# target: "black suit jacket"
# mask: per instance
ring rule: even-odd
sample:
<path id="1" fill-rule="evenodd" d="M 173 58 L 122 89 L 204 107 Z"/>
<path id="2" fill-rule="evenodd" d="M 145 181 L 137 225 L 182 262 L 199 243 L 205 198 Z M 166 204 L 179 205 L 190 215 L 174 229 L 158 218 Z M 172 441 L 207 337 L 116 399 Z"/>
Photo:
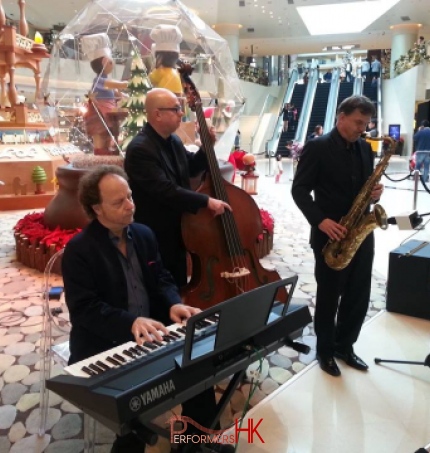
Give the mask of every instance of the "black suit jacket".
<path id="1" fill-rule="evenodd" d="M 130 329 L 136 317 L 128 312 L 127 283 L 117 251 L 109 236 L 109 231 L 95 219 L 68 243 L 65 249 L 62 261 L 62 271 L 67 305 L 69 310 L 72 327 L 70 335 L 70 364 L 134 339 Z M 150 300 L 150 317 L 169 325 L 169 310 L 172 305 L 181 302 L 178 290 L 170 274 L 162 266 L 154 234 L 147 226 L 132 223 L 129 228 L 142 271 L 144 282 Z"/>
<path id="2" fill-rule="evenodd" d="M 157 238 L 163 263 L 172 273 L 178 284 L 183 284 L 174 270 L 176 261 L 183 261 L 182 277 L 186 278 L 185 261 L 185 250 L 183 244 L 181 230 L 181 217 L 184 212 L 195 213 L 201 208 L 207 207 L 208 196 L 190 190 L 190 178 L 199 174 L 208 167 L 205 153 L 201 149 L 196 153 L 192 153 L 186 150 L 181 141 L 175 134 L 171 136 L 175 162 L 176 165 L 172 164 L 172 157 L 169 153 L 168 142 L 159 136 L 148 123 L 131 142 L 127 147 L 124 166 L 128 176 L 136 208 L 135 221 L 148 225 L 154 232 Z"/>
<path id="3" fill-rule="evenodd" d="M 292 186 L 292 195 L 295 202 L 312 227 L 311 236 L 311 245 L 315 246 L 315 240 L 319 238 L 318 244 L 326 244 L 327 236 L 318 229 L 318 225 L 326 218 L 338 221 L 347 214 L 352 205 L 356 195 L 351 171 L 352 159 L 346 148 L 345 142 L 335 127 L 331 132 L 307 142 L 301 156 Z M 360 185 L 364 184 L 373 171 L 374 155 L 369 144 L 364 139 L 360 139 L 353 145 L 359 148 L 361 159 L 361 172 L 362 180 Z"/>

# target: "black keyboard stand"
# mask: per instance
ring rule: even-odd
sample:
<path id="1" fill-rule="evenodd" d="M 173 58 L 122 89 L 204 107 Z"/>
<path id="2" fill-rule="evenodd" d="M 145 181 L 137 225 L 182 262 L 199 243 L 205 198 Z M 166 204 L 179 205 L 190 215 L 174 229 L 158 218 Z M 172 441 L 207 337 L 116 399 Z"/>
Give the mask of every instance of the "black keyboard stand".
<path id="1" fill-rule="evenodd" d="M 234 392 L 238 388 L 239 384 L 243 381 L 246 370 L 240 370 L 234 374 L 230 381 L 221 398 L 216 407 L 216 411 L 214 419 L 211 424 L 210 428 L 215 430 L 218 425 L 222 414 L 225 409 L 233 396 Z"/>
<path id="2" fill-rule="evenodd" d="M 209 427 L 206 427 L 213 430 L 218 429 L 219 423 L 223 412 L 231 400 L 235 391 L 243 380 L 246 370 L 240 370 L 231 377 L 230 381 L 221 398 L 217 404 L 215 414 L 213 419 Z M 147 422 L 143 425 L 149 430 L 165 438 L 170 439 L 171 435 L 170 431 L 159 426 L 151 422 Z"/>
<path id="3" fill-rule="evenodd" d="M 291 338 L 287 337 L 284 341 L 285 345 L 300 353 L 308 354 L 309 353 L 311 349 L 308 345 L 295 341 L 294 342 Z"/>

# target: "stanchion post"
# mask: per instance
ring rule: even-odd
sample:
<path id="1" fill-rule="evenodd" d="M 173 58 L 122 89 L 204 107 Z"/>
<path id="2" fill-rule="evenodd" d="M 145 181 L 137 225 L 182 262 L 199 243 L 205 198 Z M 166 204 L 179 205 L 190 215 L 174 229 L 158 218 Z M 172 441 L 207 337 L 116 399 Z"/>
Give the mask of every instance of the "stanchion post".
<path id="1" fill-rule="evenodd" d="M 417 203 L 418 189 L 418 185 L 420 178 L 420 174 L 419 170 L 415 170 L 413 174 L 414 183 L 414 187 L 413 206 L 412 210 L 416 210 Z"/>
<path id="2" fill-rule="evenodd" d="M 272 157 L 272 153 L 268 148 L 267 152 L 268 160 L 268 171 L 266 175 L 267 176 L 274 176 L 274 174 L 272 172 L 272 161 L 273 155 Z"/>

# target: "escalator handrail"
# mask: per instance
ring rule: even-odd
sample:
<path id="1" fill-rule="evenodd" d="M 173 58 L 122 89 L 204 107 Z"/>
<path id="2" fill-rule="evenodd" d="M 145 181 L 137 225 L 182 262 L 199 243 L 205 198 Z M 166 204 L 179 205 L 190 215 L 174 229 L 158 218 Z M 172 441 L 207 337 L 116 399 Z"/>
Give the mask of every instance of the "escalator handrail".
<path id="1" fill-rule="evenodd" d="M 317 68 L 312 68 L 307 87 L 300 115 L 296 133 L 294 140 L 302 144 L 305 142 L 311 112 L 316 90 L 317 85 L 318 81 L 318 72 L 319 72 Z"/>
<path id="2" fill-rule="evenodd" d="M 323 130 L 327 132 L 331 130 L 335 123 L 336 110 L 337 106 L 337 101 L 339 93 L 340 81 L 340 69 L 336 67 L 333 71 L 330 89 L 327 105 L 326 115 L 323 127 Z"/>

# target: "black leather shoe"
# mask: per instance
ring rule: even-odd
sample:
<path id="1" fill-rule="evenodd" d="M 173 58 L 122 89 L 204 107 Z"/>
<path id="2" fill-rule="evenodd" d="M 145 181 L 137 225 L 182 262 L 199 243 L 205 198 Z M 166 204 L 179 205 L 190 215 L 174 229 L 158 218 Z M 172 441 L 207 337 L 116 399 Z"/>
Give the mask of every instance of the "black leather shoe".
<path id="1" fill-rule="evenodd" d="M 334 356 L 339 359 L 342 360 L 348 365 L 355 369 L 362 371 L 367 371 L 368 369 L 368 365 L 359 357 L 352 351 L 347 353 L 339 352 L 340 351 L 335 351 Z"/>
<path id="2" fill-rule="evenodd" d="M 332 356 L 324 357 L 326 356 L 318 356 L 317 354 L 317 359 L 319 363 L 320 368 L 327 373 L 332 376 L 336 377 L 341 375 L 340 369 L 338 367 L 336 363 L 336 362 Z"/>

